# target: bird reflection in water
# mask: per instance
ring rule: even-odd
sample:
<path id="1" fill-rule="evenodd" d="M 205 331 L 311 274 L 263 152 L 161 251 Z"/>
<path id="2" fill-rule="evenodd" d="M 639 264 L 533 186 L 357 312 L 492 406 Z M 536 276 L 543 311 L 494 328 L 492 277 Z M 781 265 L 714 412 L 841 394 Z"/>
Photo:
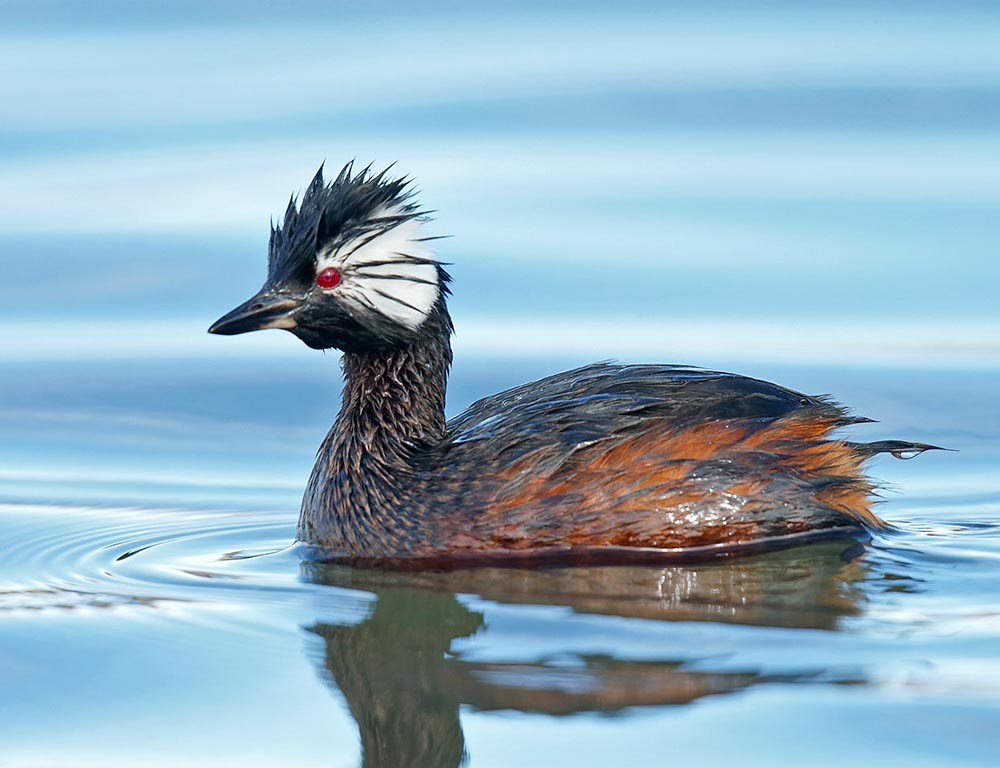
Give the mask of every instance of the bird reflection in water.
<path id="1" fill-rule="evenodd" d="M 482 711 L 507 710 L 556 716 L 583 712 L 614 713 L 627 708 L 686 704 L 705 696 L 728 693 L 764 683 L 828 682 L 853 683 L 864 681 L 820 667 L 770 675 L 756 669 L 706 671 L 704 659 L 693 669 L 688 665 L 698 657 L 631 660 L 566 650 L 554 659 L 548 654 L 526 661 L 470 661 L 453 652 L 453 641 L 490 631 L 481 612 L 463 605 L 457 595 L 475 594 L 497 603 L 566 606 L 579 613 L 674 621 L 709 621 L 796 628 L 836 629 L 843 618 L 860 612 L 865 565 L 854 557 L 862 550 L 855 542 L 827 542 L 799 549 L 716 564 L 657 567 L 566 568 L 526 571 L 489 569 L 415 573 L 369 571 L 311 563 L 304 565 L 306 578 L 318 583 L 371 592 L 377 597 L 364 621 L 351 625 L 318 622 L 307 629 L 326 643 L 321 658 L 324 676 L 339 689 L 360 729 L 363 767 L 370 768 L 445 768 L 461 765 L 466 751 L 459 713 L 460 706 Z"/>

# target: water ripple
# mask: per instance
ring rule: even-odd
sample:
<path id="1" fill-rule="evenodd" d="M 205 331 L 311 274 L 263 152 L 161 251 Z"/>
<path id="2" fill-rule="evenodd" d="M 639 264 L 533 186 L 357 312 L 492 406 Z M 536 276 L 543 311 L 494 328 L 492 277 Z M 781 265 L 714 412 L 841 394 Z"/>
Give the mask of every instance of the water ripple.
<path id="1" fill-rule="evenodd" d="M 3 504 L 0 509 L 7 535 L 0 554 L 5 564 L 3 581 L 0 585 L 0 611 L 99 608 L 126 606 L 154 607 L 166 602 L 187 603 L 270 601 L 305 588 L 298 578 L 298 558 L 289 544 L 294 538 L 294 522 L 286 515 L 211 513 L 130 508 L 96 508 Z"/>

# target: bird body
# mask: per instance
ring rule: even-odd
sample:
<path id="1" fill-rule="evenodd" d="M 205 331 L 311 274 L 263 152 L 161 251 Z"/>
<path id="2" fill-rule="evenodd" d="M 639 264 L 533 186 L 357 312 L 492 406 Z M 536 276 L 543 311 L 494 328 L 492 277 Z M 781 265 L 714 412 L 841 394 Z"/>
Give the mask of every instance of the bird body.
<path id="1" fill-rule="evenodd" d="M 282 228 L 272 231 L 268 279 L 259 294 L 214 324 L 213 333 L 238 333 L 272 326 L 292 331 L 312 347 L 342 349 L 345 382 L 340 413 L 321 447 L 303 501 L 297 536 L 324 558 L 359 563 L 407 565 L 646 561 L 730 555 L 885 526 L 871 510 L 873 484 L 862 469 L 863 461 L 878 452 L 919 452 L 932 446 L 898 441 L 858 444 L 833 437 L 835 429 L 861 421 L 828 399 L 808 396 L 749 377 L 680 366 L 595 364 L 550 376 L 481 400 L 448 422 L 444 415 L 453 326 L 446 305 L 449 276 L 431 254 L 407 182 L 364 171 L 354 175 L 349 164 L 330 185 L 318 173 L 299 205 L 291 201 Z"/>

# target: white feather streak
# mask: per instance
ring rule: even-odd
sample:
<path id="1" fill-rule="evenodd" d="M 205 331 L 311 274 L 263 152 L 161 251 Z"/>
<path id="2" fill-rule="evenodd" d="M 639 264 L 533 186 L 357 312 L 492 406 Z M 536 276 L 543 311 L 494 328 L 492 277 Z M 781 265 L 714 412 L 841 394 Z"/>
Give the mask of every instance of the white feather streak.
<path id="1" fill-rule="evenodd" d="M 344 243 L 318 260 L 317 273 L 333 266 L 341 272 L 342 282 L 330 291 L 337 291 L 343 299 L 364 308 L 375 311 L 411 329 L 415 329 L 427 318 L 440 294 L 437 267 L 421 260 L 433 260 L 434 254 L 424 240 L 423 221 L 411 218 L 364 242 L 372 233 L 361 234 L 357 240 Z M 377 211 L 372 219 L 402 215 L 400 208 Z"/>

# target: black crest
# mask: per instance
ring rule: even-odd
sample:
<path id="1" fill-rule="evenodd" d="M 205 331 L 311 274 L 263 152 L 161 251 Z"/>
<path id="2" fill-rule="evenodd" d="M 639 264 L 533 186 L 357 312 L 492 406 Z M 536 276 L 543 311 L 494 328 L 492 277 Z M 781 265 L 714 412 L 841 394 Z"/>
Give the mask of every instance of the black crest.
<path id="1" fill-rule="evenodd" d="M 412 179 L 404 178 L 386 178 L 391 166 L 376 174 L 372 172 L 370 165 L 352 175 L 354 164 L 352 160 L 344 166 L 333 182 L 325 183 L 322 164 L 297 205 L 294 194 L 289 201 L 282 223 L 277 227 L 272 224 L 269 245 L 268 268 L 268 282 L 273 286 L 295 283 L 311 283 L 317 251 L 329 245 L 365 237 L 373 238 L 402 222 L 425 215 L 413 201 Z M 374 212 L 387 208 L 392 210 L 392 215 L 373 216 Z"/>

